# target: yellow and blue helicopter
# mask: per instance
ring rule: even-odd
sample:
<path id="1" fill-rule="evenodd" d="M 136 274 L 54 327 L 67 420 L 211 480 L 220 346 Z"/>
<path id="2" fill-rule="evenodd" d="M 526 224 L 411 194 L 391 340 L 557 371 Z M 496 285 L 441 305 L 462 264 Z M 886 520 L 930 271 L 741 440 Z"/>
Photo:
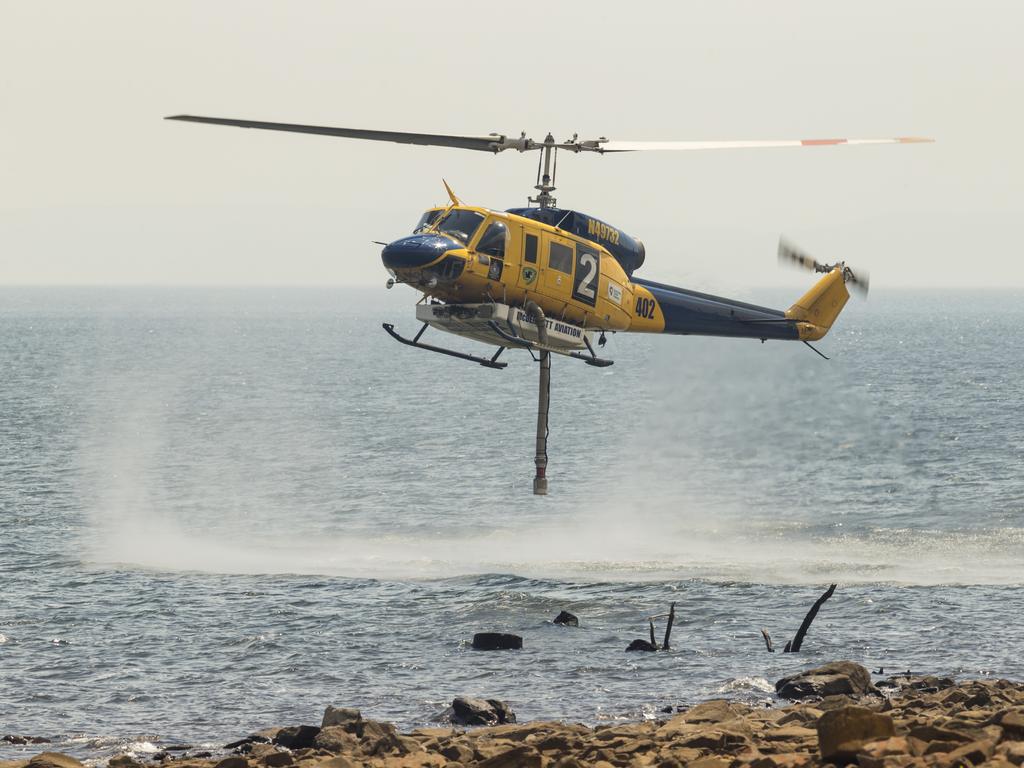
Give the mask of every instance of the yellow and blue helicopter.
<path id="1" fill-rule="evenodd" d="M 314 126 L 186 115 L 166 119 L 241 127 L 473 150 L 492 153 L 539 151 L 536 196 L 528 198 L 529 207 L 498 210 L 463 204 L 445 182 L 450 204 L 425 211 L 412 234 L 385 245 L 380 256 L 390 276 L 386 285 L 407 284 L 422 294 L 415 311 L 422 326 L 412 339 L 401 336 L 390 323 L 382 327 L 401 343 L 500 369 L 508 364 L 498 358 L 507 349 L 527 349 L 541 362 L 535 493 L 546 493 L 546 447 L 550 352 L 568 356 L 597 367 L 613 364 L 595 352 L 594 336 L 602 347 L 607 332 L 631 332 L 814 341 L 827 334 L 849 298 L 848 285 L 867 293 L 867 275 L 842 263 L 822 264 L 781 240 L 778 258 L 824 275 L 787 310 L 773 309 L 635 277 L 646 258 L 643 242 L 588 214 L 558 207 L 554 196 L 558 151 L 608 153 L 929 142 L 924 138 L 637 142 L 605 139 L 556 141 L 550 133 L 540 142 L 526 137 L 442 135 Z M 473 355 L 420 341 L 428 326 L 496 346 L 491 356 Z"/>

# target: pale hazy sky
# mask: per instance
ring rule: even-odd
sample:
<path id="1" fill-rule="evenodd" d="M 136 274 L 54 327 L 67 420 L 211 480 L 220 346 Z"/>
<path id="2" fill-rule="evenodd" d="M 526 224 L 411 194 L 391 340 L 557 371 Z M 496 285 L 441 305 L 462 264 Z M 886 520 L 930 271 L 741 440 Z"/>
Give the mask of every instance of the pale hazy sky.
<path id="1" fill-rule="evenodd" d="M 646 241 L 647 259 L 640 276 L 733 294 L 763 285 L 805 287 L 807 279 L 775 265 L 776 238 L 783 232 L 823 261 L 843 259 L 871 270 L 873 286 L 1024 286 L 1024 2 L 853 2 L 737 0 L 609 3 L 184 2 L 0 0 L 0 284 L 381 284 L 386 279 L 374 241 L 406 235 L 423 209 L 444 199 L 443 176 L 465 201 L 496 208 L 523 205 L 534 181 L 536 154 L 482 153 L 168 122 L 161 117 L 179 113 L 424 132 L 483 134 L 496 132 L 641 140 L 933 136 L 938 144 L 560 157 L 559 204 L 589 212 Z"/>

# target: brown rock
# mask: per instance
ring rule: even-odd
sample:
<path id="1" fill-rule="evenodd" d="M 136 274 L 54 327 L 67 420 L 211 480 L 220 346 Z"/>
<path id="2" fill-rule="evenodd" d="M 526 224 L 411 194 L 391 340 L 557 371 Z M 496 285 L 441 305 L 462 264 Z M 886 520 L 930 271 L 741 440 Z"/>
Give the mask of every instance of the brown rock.
<path id="1" fill-rule="evenodd" d="M 1006 738 L 1012 740 L 1024 740 L 1024 712 L 1017 710 L 1011 710 L 1000 713 L 998 723 L 1003 730 Z"/>
<path id="2" fill-rule="evenodd" d="M 911 728 L 909 734 L 912 737 L 925 742 L 951 742 L 968 743 L 974 740 L 969 736 L 960 732 L 938 727 L 934 725 L 924 725 Z"/>
<path id="3" fill-rule="evenodd" d="M 687 719 L 687 713 L 684 712 L 674 717 L 657 729 L 656 733 L 658 738 L 666 739 L 683 738 L 702 735 L 714 731 L 735 733 L 749 738 L 753 732 L 752 724 L 744 718 L 737 718 L 716 723 L 711 727 L 707 724 L 690 723 Z"/>
<path id="4" fill-rule="evenodd" d="M 997 749 L 998 754 L 1007 761 L 1017 766 L 1024 765 L 1024 742 L 1003 742 Z"/>
<path id="5" fill-rule="evenodd" d="M 453 761 L 468 765 L 474 760 L 475 756 L 474 750 L 463 744 L 457 742 L 453 742 L 439 750 L 439 753 L 447 759 Z"/>
<path id="6" fill-rule="evenodd" d="M 890 738 L 867 743 L 862 747 L 857 756 L 858 762 L 862 768 L 878 768 L 887 764 L 887 758 L 898 756 L 913 757 L 909 740 L 905 737 L 894 736 Z"/>
<path id="7" fill-rule="evenodd" d="M 282 768 L 286 766 L 294 765 L 295 760 L 291 753 L 282 751 L 268 753 L 264 755 L 257 760 L 258 763 L 269 768 Z"/>
<path id="8" fill-rule="evenodd" d="M 555 763 L 554 768 L 583 768 L 582 764 L 573 756 L 564 756 Z"/>
<path id="9" fill-rule="evenodd" d="M 995 747 L 995 743 L 991 741 L 981 741 L 973 742 L 955 749 L 948 754 L 947 760 L 954 765 L 963 765 L 967 763 L 977 766 L 987 761 L 993 754 Z"/>
<path id="10" fill-rule="evenodd" d="M 321 729 L 314 740 L 314 747 L 323 750 L 337 754 L 353 751 L 358 744 L 357 736 L 347 730 L 347 726 L 341 725 L 331 725 Z"/>
<path id="11" fill-rule="evenodd" d="M 778 725 L 786 725 L 792 723 L 814 723 L 818 720 L 824 711 L 813 707 L 803 706 L 798 706 L 787 712 L 776 721 Z"/>
<path id="12" fill-rule="evenodd" d="M 431 739 L 442 739 L 451 738 L 462 734 L 465 732 L 448 727 L 438 727 L 436 728 L 421 728 L 413 730 L 409 735 L 414 738 Z"/>
<path id="13" fill-rule="evenodd" d="M 751 707 L 742 704 L 730 702 L 726 700 L 710 700 L 697 705 L 677 716 L 690 723 L 717 723 L 748 715 L 751 711 Z"/>
<path id="14" fill-rule="evenodd" d="M 813 764 L 813 756 L 808 753 L 794 753 L 784 753 L 765 755 L 755 758 L 749 762 L 750 768 L 804 768 Z"/>
<path id="15" fill-rule="evenodd" d="M 761 736 L 770 741 L 794 741 L 798 742 L 811 740 L 817 738 L 817 730 L 796 725 L 790 725 L 764 731 Z"/>
<path id="16" fill-rule="evenodd" d="M 316 763 L 317 768 L 359 768 L 358 764 L 348 757 L 344 756 L 336 756 L 323 761 L 321 761 Z"/>
<path id="17" fill-rule="evenodd" d="M 932 755 L 947 754 L 958 748 L 963 743 L 952 741 L 935 741 L 927 743 L 923 753 L 925 755 Z"/>
<path id="18" fill-rule="evenodd" d="M 736 750 L 749 744 L 747 735 L 736 731 L 719 729 L 704 729 L 692 735 L 680 738 L 677 743 L 683 747 L 721 752 Z"/>
<path id="19" fill-rule="evenodd" d="M 543 752 L 553 751 L 560 753 L 565 753 L 570 751 L 579 749 L 582 745 L 581 740 L 576 736 L 563 733 L 553 733 L 535 742 L 536 748 Z"/>
<path id="20" fill-rule="evenodd" d="M 245 757 L 238 756 L 229 756 L 214 764 L 214 768 L 248 768 L 249 764 Z"/>
<path id="21" fill-rule="evenodd" d="M 1014 768 L 1014 764 L 1006 761 L 999 757 L 995 757 L 982 764 L 981 768 Z"/>
<path id="22" fill-rule="evenodd" d="M 108 762 L 108 768 L 143 768 L 143 764 L 139 761 L 129 754 L 122 754 L 111 758 Z"/>
<path id="23" fill-rule="evenodd" d="M 895 735 L 894 723 L 891 717 L 865 708 L 852 706 L 827 712 L 818 720 L 817 727 L 819 743 L 819 750 L 823 760 L 830 761 L 840 765 L 852 762 L 856 759 L 856 755 L 866 743 L 888 738 Z"/>
<path id="24" fill-rule="evenodd" d="M 33 768 L 83 768 L 83 764 L 75 758 L 65 754 L 56 752 L 43 752 L 31 758 L 27 764 Z"/>
<path id="25" fill-rule="evenodd" d="M 245 751 L 246 758 L 257 760 L 262 757 L 269 754 L 276 753 L 280 751 L 277 747 L 271 744 L 257 743 L 252 743 L 245 745 L 249 748 Z"/>
<path id="26" fill-rule="evenodd" d="M 415 745 L 416 750 L 422 749 L 416 740 L 406 737 L 400 737 L 394 725 L 390 723 L 369 720 L 363 721 L 360 742 L 363 751 L 370 755 L 385 755 L 396 751 L 401 755 L 407 754 L 410 750 L 409 745 Z"/>
<path id="27" fill-rule="evenodd" d="M 501 752 L 478 763 L 478 768 L 542 768 L 543 760 L 539 752 L 531 746 L 517 746 L 511 749 Z"/>
<path id="28" fill-rule="evenodd" d="M 322 721 L 321 728 L 326 728 L 330 726 L 347 725 L 358 723 L 362 718 L 360 710 L 353 708 L 336 708 L 332 706 L 328 706 L 325 711 Z"/>
<path id="29" fill-rule="evenodd" d="M 732 761 L 731 759 L 726 758 L 715 755 L 709 755 L 687 763 L 687 768 L 730 768 Z"/>

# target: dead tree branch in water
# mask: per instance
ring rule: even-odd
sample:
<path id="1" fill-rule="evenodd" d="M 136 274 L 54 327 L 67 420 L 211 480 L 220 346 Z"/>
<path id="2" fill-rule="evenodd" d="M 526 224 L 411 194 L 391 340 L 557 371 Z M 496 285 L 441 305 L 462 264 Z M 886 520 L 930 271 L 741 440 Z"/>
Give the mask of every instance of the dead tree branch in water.
<path id="1" fill-rule="evenodd" d="M 831 584 L 828 590 L 822 594 L 808 612 L 792 641 L 787 642 L 784 652 L 798 652 L 800 649 L 805 636 L 810 626 L 824 602 L 828 600 L 833 594 L 836 588 L 837 584 Z"/>
<path id="2" fill-rule="evenodd" d="M 669 612 L 667 624 L 661 650 L 669 650 L 670 648 L 669 641 L 675 617 L 675 603 L 673 602 L 670 606 L 670 612 Z"/>

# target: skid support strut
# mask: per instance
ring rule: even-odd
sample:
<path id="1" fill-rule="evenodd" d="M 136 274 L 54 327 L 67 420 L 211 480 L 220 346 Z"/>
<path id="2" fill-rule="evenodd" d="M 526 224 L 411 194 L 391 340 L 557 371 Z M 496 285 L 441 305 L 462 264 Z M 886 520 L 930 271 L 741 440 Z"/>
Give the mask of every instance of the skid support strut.
<path id="1" fill-rule="evenodd" d="M 540 365 L 535 464 L 536 470 L 533 485 L 534 495 L 547 495 L 548 485 L 546 474 L 548 459 L 547 452 L 548 418 L 550 399 L 550 383 L 551 353 L 543 348 L 540 352 Z M 535 302 L 529 301 L 525 306 L 526 311 L 531 315 L 538 328 L 538 340 L 541 345 L 547 345 L 546 319 L 542 310 Z"/>

